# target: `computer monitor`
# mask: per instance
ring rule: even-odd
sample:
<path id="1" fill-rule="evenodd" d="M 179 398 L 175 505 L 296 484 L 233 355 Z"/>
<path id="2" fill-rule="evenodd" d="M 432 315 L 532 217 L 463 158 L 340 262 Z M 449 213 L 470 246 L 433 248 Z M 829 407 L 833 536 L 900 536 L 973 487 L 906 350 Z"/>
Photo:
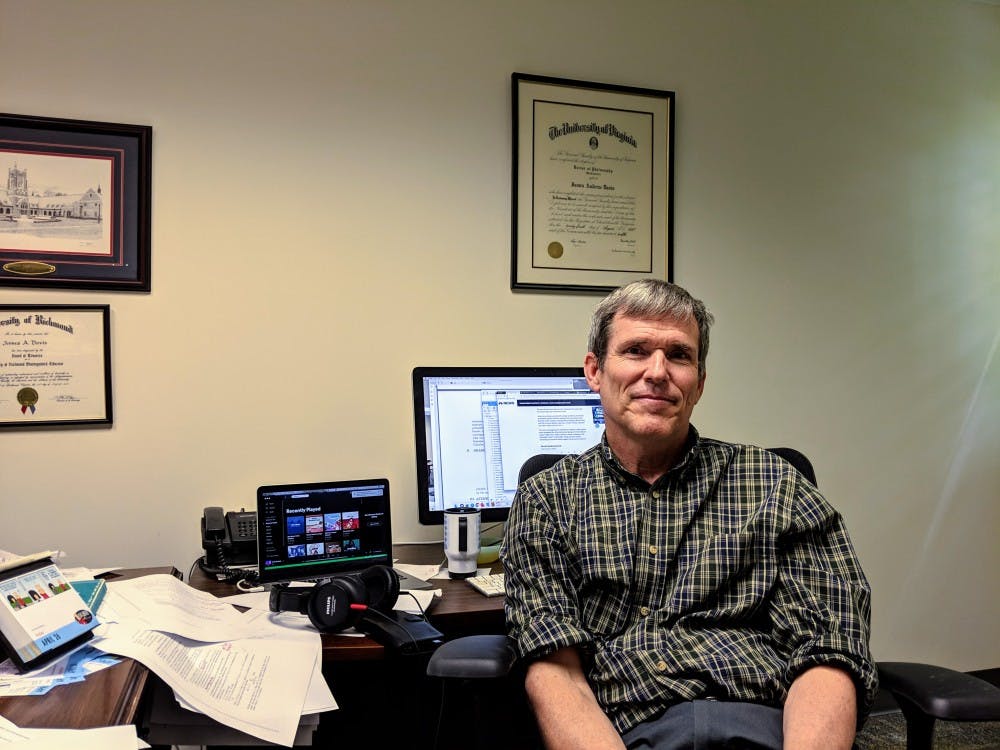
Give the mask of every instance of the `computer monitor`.
<path id="1" fill-rule="evenodd" d="M 358 480 L 261 486 L 257 489 L 258 563 L 261 583 L 266 584 L 293 580 L 322 579 L 376 565 L 392 566 L 391 512 L 388 481 L 382 478 Z"/>
<path id="2" fill-rule="evenodd" d="M 479 507 L 484 522 L 505 521 L 515 494 L 519 469 L 530 456 L 541 453 L 580 453 L 599 442 L 605 421 L 599 396 L 589 389 L 581 368 L 536 368 L 417 367 L 412 372 L 419 520 L 422 525 L 443 524 L 443 511 L 455 507 Z"/>

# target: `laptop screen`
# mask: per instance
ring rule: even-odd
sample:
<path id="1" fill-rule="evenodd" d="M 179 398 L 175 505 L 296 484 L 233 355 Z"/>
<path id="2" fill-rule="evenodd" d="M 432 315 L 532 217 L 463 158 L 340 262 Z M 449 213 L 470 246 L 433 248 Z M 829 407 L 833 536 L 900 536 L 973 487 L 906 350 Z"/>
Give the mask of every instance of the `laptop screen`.
<path id="1" fill-rule="evenodd" d="M 262 486 L 257 489 L 258 561 L 261 583 L 323 578 L 376 565 L 392 565 L 389 491 L 387 479 L 371 479 L 320 483 Z"/>

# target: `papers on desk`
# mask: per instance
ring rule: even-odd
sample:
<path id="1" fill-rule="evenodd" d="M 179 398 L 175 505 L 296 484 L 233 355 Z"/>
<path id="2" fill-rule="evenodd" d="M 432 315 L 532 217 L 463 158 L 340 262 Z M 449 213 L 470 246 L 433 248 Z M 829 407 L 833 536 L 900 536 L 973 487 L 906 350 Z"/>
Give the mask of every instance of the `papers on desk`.
<path id="1" fill-rule="evenodd" d="M 438 577 L 441 570 L 446 568 L 446 561 L 434 564 L 426 564 L 422 565 L 418 564 L 402 563 L 394 560 L 394 566 L 409 575 L 424 581 L 428 581 L 433 578 Z"/>
<path id="2" fill-rule="evenodd" d="M 82 681 L 90 674 L 118 663 L 120 660 L 88 645 L 83 646 L 42 668 L 23 674 L 19 673 L 9 659 L 0 664 L 0 696 L 43 695 L 54 687 Z"/>
<path id="3" fill-rule="evenodd" d="M 313 628 L 288 623 L 268 613 L 252 610 L 242 614 L 223 601 L 194 589 L 166 574 L 110 583 L 99 617 L 103 621 L 93 645 L 107 652 L 127 656 L 139 661 L 165 681 L 183 705 L 246 733 L 275 744 L 292 746 L 301 714 L 336 709 L 336 703 L 321 674 L 321 646 L 319 633 Z"/>
<path id="4" fill-rule="evenodd" d="M 11 750 L 64 750 L 69 747 L 78 750 L 135 750 L 150 746 L 137 738 L 136 730 L 133 725 L 126 725 L 83 730 L 49 729 L 22 729 L 0 716 L 0 747 L 11 745 Z"/>

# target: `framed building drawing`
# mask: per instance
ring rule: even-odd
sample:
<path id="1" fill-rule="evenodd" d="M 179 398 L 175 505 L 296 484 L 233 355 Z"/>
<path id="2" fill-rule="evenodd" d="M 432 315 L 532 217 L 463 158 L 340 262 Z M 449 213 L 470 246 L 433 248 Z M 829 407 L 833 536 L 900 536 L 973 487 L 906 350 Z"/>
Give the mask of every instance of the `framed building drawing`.
<path id="1" fill-rule="evenodd" d="M 148 292 L 150 288 L 151 127 L 146 126 L 0 114 L 0 282 L 1 286 Z"/>

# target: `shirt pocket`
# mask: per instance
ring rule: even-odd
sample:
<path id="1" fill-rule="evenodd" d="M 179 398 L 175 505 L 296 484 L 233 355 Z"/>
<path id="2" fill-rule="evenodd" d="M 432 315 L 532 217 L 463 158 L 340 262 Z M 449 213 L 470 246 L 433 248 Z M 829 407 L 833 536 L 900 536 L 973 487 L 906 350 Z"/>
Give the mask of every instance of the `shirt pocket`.
<path id="1" fill-rule="evenodd" d="M 764 543 L 761 535 L 752 530 L 715 535 L 705 540 L 694 549 L 684 551 L 679 562 L 679 581 L 674 593 L 674 606 L 679 612 L 708 609 L 733 613 L 756 609 L 764 602 L 775 581 L 777 569 L 776 556 L 773 544 Z"/>

